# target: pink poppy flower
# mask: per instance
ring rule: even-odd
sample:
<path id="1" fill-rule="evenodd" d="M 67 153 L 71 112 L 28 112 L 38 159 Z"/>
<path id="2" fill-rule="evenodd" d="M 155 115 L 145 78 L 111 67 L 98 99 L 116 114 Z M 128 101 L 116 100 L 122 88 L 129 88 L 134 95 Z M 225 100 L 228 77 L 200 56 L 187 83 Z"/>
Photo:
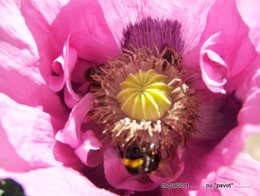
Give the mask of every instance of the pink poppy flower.
<path id="1" fill-rule="evenodd" d="M 40 2 L 7 0 L 0 4 L 0 64 L 1 73 L 0 82 L 0 127 L 0 179 L 12 179 L 21 185 L 26 195 L 100 195 L 129 194 L 184 195 L 229 195 L 240 194 L 257 195 L 260 187 L 256 179 L 260 178 L 259 153 L 259 132 L 260 124 L 258 107 L 260 103 L 260 65 L 260 29 L 258 8 L 260 3 L 255 0 L 248 2 L 242 0 L 234 1 L 221 0 L 200 2 L 189 1 L 120 1 L 60 0 Z"/>

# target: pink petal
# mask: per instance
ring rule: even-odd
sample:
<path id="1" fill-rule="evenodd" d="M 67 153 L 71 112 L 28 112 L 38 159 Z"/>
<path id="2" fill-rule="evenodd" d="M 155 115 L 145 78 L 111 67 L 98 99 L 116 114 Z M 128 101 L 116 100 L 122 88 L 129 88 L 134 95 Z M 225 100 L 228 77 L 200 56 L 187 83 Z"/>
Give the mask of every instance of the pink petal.
<path id="1" fill-rule="evenodd" d="M 62 49 L 61 49 L 64 43 L 60 45 L 57 44 L 56 41 L 51 32 L 50 24 L 51 24 L 56 16 L 59 12 L 61 8 L 64 4 L 54 0 L 52 3 L 48 2 L 43 3 L 28 1 L 21 1 L 19 8 L 23 18 L 33 37 L 34 41 L 37 46 L 39 57 L 40 55 L 40 61 L 39 59 L 41 73 L 45 80 L 50 76 L 51 72 L 51 64 L 54 59 L 58 57 Z"/>
<path id="2" fill-rule="evenodd" d="M 45 83 L 38 69 L 38 56 L 36 46 L 30 32 L 27 27 L 17 3 L 13 3 L 13 1 L 6 1 L 1 4 L 0 8 L 1 18 L 4 18 L 0 22 L 1 27 L 0 32 L 1 37 L 0 58 L 0 70 L 1 74 L 0 81 L 0 91 L 7 95 L 1 95 L 1 141 L 2 151 L 5 152 L 1 154 L 1 166 L 9 170 L 16 171 L 26 170 L 30 168 L 41 167 L 45 167 L 51 165 L 62 164 L 57 161 L 52 153 L 52 149 L 55 142 L 53 139 L 53 132 L 64 126 L 63 122 L 67 114 L 63 107 L 58 96 L 51 92 Z"/>
<path id="3" fill-rule="evenodd" d="M 86 131 L 82 137 L 83 141 L 84 140 L 80 146 L 75 150 L 76 155 L 78 156 L 83 163 L 90 167 L 95 167 L 99 164 L 101 163 L 103 157 L 103 153 L 101 152 L 102 144 L 99 140 L 95 135 L 93 131 Z"/>
<path id="4" fill-rule="evenodd" d="M 17 163 L 22 162 L 23 165 L 27 165 L 23 162 L 30 162 L 30 167 L 46 167 L 52 165 L 61 165 L 62 163 L 58 162 L 55 158 L 53 153 L 53 149 L 56 142 L 53 137 L 54 136 L 53 127 L 51 123 L 51 115 L 43 111 L 42 107 L 32 107 L 20 104 L 11 99 L 7 96 L 2 93 L 0 97 L 1 119 L 0 117 L 1 125 L 1 133 L 4 137 L 0 137 L 3 143 L 8 144 L 1 149 L 1 165 L 7 166 L 10 170 L 15 170 L 20 167 Z M 14 160 L 8 159 L 13 157 L 9 153 L 14 154 Z M 25 161 L 20 161 L 18 159 L 23 159 Z M 7 163 L 10 163 L 9 167 Z M 17 160 L 20 162 L 16 163 Z"/>
<path id="5" fill-rule="evenodd" d="M 200 51 L 200 63 L 204 81 L 208 88 L 213 92 L 225 93 L 225 89 L 232 91 L 240 85 L 241 80 L 232 81 L 233 77 L 241 73 L 251 62 L 255 58 L 256 54 L 254 46 L 252 45 L 248 36 L 248 28 L 243 21 L 239 14 L 234 1 L 217 0 L 208 13 L 207 23 L 204 31 L 201 37 L 200 43 L 202 44 Z M 233 83 L 226 87 L 225 85 L 229 79 Z"/>
<path id="6" fill-rule="evenodd" d="M 71 79 L 74 82 L 82 84 L 83 83 L 86 81 L 86 70 L 87 72 L 88 68 L 98 66 L 94 63 L 93 63 L 79 59 L 78 58 L 77 66 L 75 66 L 72 72 Z"/>
<path id="7" fill-rule="evenodd" d="M 72 108 L 78 103 L 82 96 L 83 96 L 87 93 L 89 85 L 90 85 L 89 81 L 86 80 L 86 74 L 87 70 L 91 67 L 95 67 L 98 65 L 97 64 L 86 61 L 79 59 L 78 59 L 77 63 L 73 69 L 73 70 L 70 71 L 68 80 L 66 81 L 64 91 L 64 100 L 66 104 L 69 108 Z"/>
<path id="8" fill-rule="evenodd" d="M 0 8 L 1 17 L 0 26 L 0 38 L 1 36 L 0 44 L 0 64 L 1 80 L 0 85 L 1 91 L 9 94 L 10 96 L 19 98 L 25 96 L 30 92 L 29 89 L 39 85 L 33 85 L 33 83 L 42 84 L 43 80 L 37 68 L 38 64 L 36 62 L 38 58 L 36 46 L 32 37 L 20 12 L 19 8 L 15 2 L 11 1 L 6 1 L 1 3 Z M 10 92 L 14 89 L 9 87 L 19 87 L 15 90 L 21 89 L 20 92 Z M 22 80 L 24 84 L 24 89 L 21 88 L 21 84 Z M 32 83 L 30 87 L 27 83 Z"/>
<path id="9" fill-rule="evenodd" d="M 108 25 L 111 30 L 113 35 L 116 40 L 117 44 L 120 45 L 123 37 L 123 32 L 124 28 L 126 28 L 128 24 L 132 23 L 132 22 L 137 20 L 138 16 L 138 5 L 141 4 L 141 1 L 127 1 L 129 2 L 121 1 L 116 1 L 114 0 L 109 2 L 105 0 L 100 0 L 100 5 L 104 13 L 106 21 L 107 21 Z"/>
<path id="10" fill-rule="evenodd" d="M 54 91 L 60 91 L 64 86 L 64 100 L 66 104 L 69 108 L 71 108 L 80 100 L 79 96 L 75 93 L 73 87 L 72 89 L 71 78 L 72 72 L 75 66 L 76 66 L 77 58 L 77 52 L 74 48 L 70 47 L 70 39 L 69 37 L 64 46 L 62 54 L 53 61 L 52 66 L 52 71 L 54 74 L 49 76 L 49 84 L 50 88 Z"/>
<path id="11" fill-rule="evenodd" d="M 160 185 L 159 184 L 167 182 L 171 182 L 177 180 L 183 171 L 184 167 L 183 161 L 177 160 L 173 160 L 169 162 L 168 160 L 163 161 L 160 162 L 160 165 L 157 171 L 149 175 L 150 179 L 154 182 L 154 184 Z"/>
<path id="12" fill-rule="evenodd" d="M 69 108 L 73 108 L 80 100 L 80 97 L 74 90 L 71 83 L 71 82 L 70 78 L 67 82 L 66 80 L 66 84 L 64 88 L 64 100 L 66 104 Z"/>
<path id="13" fill-rule="evenodd" d="M 4 2 L 1 2 L 0 9 L 1 16 L 0 27 L 1 46 L 0 53 L 2 55 L 4 55 L 0 57 L 6 58 L 11 57 L 16 57 L 17 60 L 17 56 L 13 55 L 19 48 L 20 50 L 21 55 L 22 53 L 27 57 L 21 60 L 24 62 L 29 60 L 33 58 L 37 58 L 37 51 L 35 43 L 31 34 L 24 20 L 21 12 L 17 3 L 13 1 L 9 0 L 8 0 Z M 11 67 L 20 66 L 17 64 L 13 64 Z M 17 49 L 16 50 L 16 51 L 11 51 L 12 47 Z M 13 61 L 13 59 L 9 60 Z"/>
<path id="14" fill-rule="evenodd" d="M 258 69 L 257 71 L 256 69 L 254 76 L 251 78 L 250 76 L 250 82 L 247 87 L 247 90 L 245 94 L 246 98 L 245 98 L 243 107 L 240 112 L 238 116 L 238 120 L 241 125 L 252 124 L 256 125 L 260 124 L 259 118 L 260 114 L 259 108 L 260 104 L 260 69 Z M 260 60 L 260 55 L 258 59 Z"/>
<path id="15" fill-rule="evenodd" d="M 83 165 L 79 159 L 75 154 L 74 149 L 73 149 L 68 145 L 61 143 L 57 141 L 56 142 L 54 146 L 53 152 L 54 156 L 57 161 L 62 162 L 62 163 L 64 166 L 68 166 L 74 168 L 74 169 L 78 169 L 82 168 Z"/>
<path id="16" fill-rule="evenodd" d="M 46 22 L 47 24 L 51 25 L 56 18 L 60 11 L 62 7 L 67 5 L 69 2 L 69 0 L 53 0 L 51 1 L 33 2 L 34 1 L 23 2 L 24 4 L 24 6 L 29 5 L 34 9 L 38 11 L 42 17 Z M 30 9 L 29 7 L 25 7 L 24 8 Z M 31 11 L 33 10 L 29 10 L 27 11 Z"/>
<path id="17" fill-rule="evenodd" d="M 9 141 L 9 139 L 2 127 L 1 125 L 0 127 L 0 147 L 1 151 L 0 160 L 0 167 L 10 171 L 26 171 L 32 168 L 32 167 L 29 162 L 26 161 L 22 158 L 19 155 L 16 151 L 16 150 L 13 146 Z"/>
<path id="18" fill-rule="evenodd" d="M 90 182 L 87 178 L 83 176 L 78 172 L 70 168 L 62 167 L 54 167 L 52 168 L 34 170 L 24 173 L 15 173 L 7 172 L 3 170 L 0 170 L 0 178 L 11 178 L 21 184 L 24 189 L 26 195 L 36 196 L 62 195 L 65 196 L 76 195 L 74 196 L 91 195 L 115 195 L 103 189 L 98 188 Z"/>
<path id="19" fill-rule="evenodd" d="M 67 113 L 65 109 L 58 96 L 49 89 L 47 85 L 43 83 L 43 79 L 42 79 L 37 71 L 29 65 L 25 65 L 21 67 L 16 70 L 5 68 L 0 67 L 2 77 L 0 77 L 0 91 L 10 97 L 17 102 L 21 104 L 25 104 L 25 105 L 34 107 L 38 106 L 42 106 L 44 109 L 44 111 L 51 114 L 53 118 L 52 122 L 55 129 L 60 129 L 64 124 L 64 120 L 66 119 Z M 9 65 L 10 61 L 3 61 L 3 64 Z M 39 75 L 37 79 L 32 77 Z"/>
<path id="20" fill-rule="evenodd" d="M 204 144 L 199 139 L 198 142 L 195 138 L 188 144 L 184 159 L 185 161 L 185 168 L 183 173 L 179 179 L 180 182 L 189 182 L 190 185 L 193 185 L 193 188 L 187 189 L 187 191 L 196 191 L 199 185 L 206 184 L 201 180 L 207 177 L 211 173 L 220 171 L 220 168 L 227 166 L 233 163 L 239 153 L 241 153 L 247 144 L 246 141 L 252 134 L 259 133 L 259 119 L 257 118 L 260 114 L 257 108 L 260 98 L 260 94 L 258 89 L 260 84 L 259 80 L 260 72 L 257 72 L 252 82 L 251 86 L 253 90 L 249 91 L 250 93 L 244 103 L 242 108 L 239 113 L 238 118 L 238 126 L 231 130 L 229 132 L 213 149 L 206 148 Z M 241 170 L 241 178 L 246 174 Z M 243 170 L 243 162 L 241 167 Z M 248 153 L 254 153 L 249 151 Z M 256 179 L 253 176 L 252 179 Z M 250 84 L 249 87 L 250 90 Z"/>
<path id="21" fill-rule="evenodd" d="M 90 84 L 90 82 L 86 79 L 87 75 L 87 70 L 91 67 L 95 67 L 98 65 L 93 63 L 92 63 L 78 59 L 78 61 L 76 65 L 72 71 L 69 78 L 66 82 L 64 90 L 64 100 L 66 104 L 69 108 L 73 108 L 80 99 L 87 93 L 88 93 L 88 88 Z"/>
<path id="22" fill-rule="evenodd" d="M 216 172 L 211 174 L 204 180 L 202 185 L 208 184 L 212 184 L 214 188 L 202 188 L 198 191 L 198 195 L 210 195 L 214 192 L 218 192 L 218 195 L 258 195 L 260 191 L 259 182 L 256 180 L 260 178 L 260 167 L 259 162 L 255 161 L 245 154 L 241 153 L 230 166 L 223 166 L 219 168 Z M 223 184 L 229 185 L 229 188 L 223 188 Z M 220 187 L 221 185 L 222 183 L 222 187 Z"/>
<path id="23" fill-rule="evenodd" d="M 23 1 L 21 8 L 28 26 L 36 42 L 41 59 L 40 60 L 40 66 L 41 72 L 46 80 L 49 81 L 49 78 L 52 73 L 51 64 L 60 54 L 62 47 L 70 35 L 70 46 L 77 51 L 79 58 L 101 64 L 105 62 L 109 56 L 109 58 L 117 55 L 119 51 L 115 41 L 106 23 L 101 9 L 97 1 L 83 0 L 79 0 L 77 1 L 71 1 L 67 3 L 66 1 L 60 3 L 55 1 L 53 4 L 48 2 L 43 3 L 41 2 L 37 2 Z M 48 8 L 52 14 L 48 17 Z"/>
<path id="24" fill-rule="evenodd" d="M 73 69 L 76 64 L 77 60 L 77 52 L 74 48 L 70 47 L 69 41 L 69 37 L 65 44 L 63 48 L 62 54 L 53 61 L 52 66 L 52 70 L 55 74 L 55 76 L 53 75 L 50 76 L 49 80 L 49 84 L 50 88 L 54 91 L 60 91 L 63 87 L 64 86 L 66 81 L 69 80 L 70 80 L 70 76 Z"/>
<path id="25" fill-rule="evenodd" d="M 208 91 L 201 94 L 201 104 L 197 114 L 200 116 L 200 120 L 198 121 L 196 125 L 199 131 L 195 134 L 194 134 L 193 138 L 200 141 L 204 147 L 209 149 L 215 146 L 219 141 L 223 139 L 227 133 L 237 125 L 237 116 L 241 108 L 242 103 L 235 95 L 234 93 L 225 95 L 220 94 L 216 94 Z"/>
<path id="26" fill-rule="evenodd" d="M 172 189 L 168 188 L 163 188 L 161 194 L 162 196 L 166 196 L 179 195 L 184 195 L 182 196 L 189 195 L 195 195 L 190 193 L 185 189 L 187 188 L 183 189 L 185 188 L 176 188 Z"/>
<path id="27" fill-rule="evenodd" d="M 63 129 L 56 134 L 56 139 L 61 142 L 69 145 L 73 148 L 77 148 L 81 143 L 81 124 L 89 110 L 91 109 L 92 105 L 92 99 L 93 99 L 91 94 L 86 94 L 84 98 L 82 98 L 80 102 L 76 104 L 74 108 L 72 110 L 69 116 L 69 118 Z"/>
<path id="28" fill-rule="evenodd" d="M 45 111 L 53 115 L 62 121 L 66 115 L 66 113 L 58 97 L 48 89 L 38 69 L 39 65 L 38 61 L 39 57 L 34 38 L 28 28 L 27 21 L 24 20 L 24 16 L 20 9 L 20 4 L 8 0 L 1 3 L 0 7 L 1 11 L 0 32 L 1 41 L 0 48 L 0 70 L 1 74 L 0 81 L 0 91 L 6 94 L 14 100 L 20 103 L 32 106 L 37 106 L 42 105 Z M 57 125 L 61 127 L 61 123 L 55 120 L 55 130 Z"/>
<path id="29" fill-rule="evenodd" d="M 252 92 L 259 88 L 260 84 L 260 73 L 259 68 L 260 58 L 260 54 L 258 54 L 255 59 L 251 62 L 249 66 L 246 67 L 246 68 L 242 73 L 235 77 L 235 80 L 240 80 L 241 82 L 239 87 L 237 88 L 236 93 L 237 97 L 242 100 L 244 101 Z"/>
<path id="30" fill-rule="evenodd" d="M 260 172 L 260 168 L 258 163 L 243 152 L 247 144 L 246 142 L 249 137 L 256 133 L 259 133 L 259 128 L 260 122 L 258 116 L 257 106 L 260 100 L 260 91 L 258 90 L 260 85 L 260 72 L 257 72 L 252 82 L 248 87 L 248 93 L 242 108 L 239 113 L 238 118 L 238 126 L 229 132 L 225 138 L 216 146 L 214 150 L 208 153 L 206 149 L 207 154 L 198 151 L 194 145 L 191 149 L 196 150 L 197 155 L 199 153 L 202 158 L 198 158 L 203 162 L 199 162 L 193 158 L 194 162 L 201 166 L 192 179 L 197 179 L 197 181 L 193 181 L 193 184 L 198 185 L 200 180 L 203 179 L 199 185 L 204 185 L 207 183 L 233 183 L 232 188 L 226 189 L 199 189 L 199 195 L 212 194 L 215 190 L 218 194 L 225 195 L 235 194 L 256 195 L 259 191 L 255 179 L 259 178 Z M 245 186 L 251 186 L 251 188 L 239 188 L 238 185 Z M 189 159 L 192 159 L 191 154 L 188 154 Z M 188 170 L 188 173 L 195 170 Z M 195 168 L 195 166 L 191 166 L 191 168 Z M 205 174 L 209 174 L 206 177 Z"/>
<path id="31" fill-rule="evenodd" d="M 259 121 L 256 116 L 259 116 L 259 112 L 256 108 L 257 108 L 257 101 L 259 102 L 260 95 L 258 91 L 259 90 L 251 92 L 251 93 L 246 100 L 239 114 L 238 119 L 238 126 L 231 130 L 229 132 L 213 149 L 205 148 L 205 145 L 199 139 L 198 142 L 195 138 L 188 144 L 184 159 L 185 161 L 185 168 L 183 173 L 179 179 L 180 182 L 188 182 L 191 187 L 185 191 L 196 191 L 200 185 L 207 183 L 201 179 L 208 178 L 208 182 L 214 183 L 217 182 L 215 177 L 210 175 L 212 173 L 217 173 L 223 168 L 228 167 L 228 165 L 232 164 L 238 155 L 242 152 L 245 147 L 247 138 L 255 133 L 259 133 Z M 255 180 L 255 176 L 249 179 L 244 172 L 239 170 L 239 165 L 237 165 L 236 171 L 239 172 L 241 180 L 245 174 L 246 179 L 251 180 Z M 207 194 L 211 194 L 206 191 L 215 191 L 213 190 L 204 190 Z M 225 175 L 227 179 L 233 175 Z M 235 182 L 231 177 L 229 182 Z M 241 170 L 244 166 L 244 163 L 242 161 Z M 213 181 L 209 181 L 209 179 L 213 179 Z M 233 170 L 231 165 L 231 172 Z M 221 191 L 220 188 L 217 192 Z M 201 194 L 205 194 L 202 191 Z M 236 190 L 232 190 L 235 192 Z M 253 169 L 254 167 L 250 168 Z"/>
<path id="32" fill-rule="evenodd" d="M 56 38 L 59 43 L 64 43 L 68 36 L 71 35 L 71 42 L 72 46 L 77 50 L 79 57 L 89 61 L 93 61 L 98 63 L 102 63 L 106 61 L 108 57 L 112 57 L 118 54 L 118 48 L 108 27 L 105 21 L 102 11 L 98 2 L 94 1 L 80 0 L 76 2 L 72 1 L 63 8 L 60 13 L 57 17 L 52 25 L 52 31 Z"/>
<path id="33" fill-rule="evenodd" d="M 117 189 L 109 184 L 105 176 L 104 172 L 104 168 L 103 164 L 101 164 L 96 167 L 85 167 L 83 171 L 84 175 L 96 185 L 96 186 L 104 188 L 113 192 L 116 193 L 120 194 L 121 191 L 121 195 L 126 191 Z"/>
<path id="34" fill-rule="evenodd" d="M 22 19 L 21 13 L 14 3 L 5 1 L 0 8 L 3 15 L 7 17 L 5 21 L 9 21 L 7 25 L 1 25 L 1 30 L 0 65 L 1 74 L 0 81 L 0 91 L 7 95 L 1 95 L 1 136 L 1 143 L 2 147 L 1 162 L 2 167 L 13 171 L 24 170 L 37 167 L 45 167 L 49 165 L 53 165 L 62 164 L 57 161 L 52 153 L 52 149 L 55 144 L 53 137 L 54 131 L 64 126 L 63 120 L 66 118 L 67 112 L 63 107 L 58 96 L 51 92 L 45 84 L 43 79 L 38 69 L 38 65 L 37 61 L 38 57 L 33 39 Z M 16 26 L 14 22 L 20 23 Z"/>
<path id="35" fill-rule="evenodd" d="M 257 89 L 249 95 L 245 101 L 244 105 L 240 112 L 238 116 L 238 121 L 242 124 L 260 124 L 259 118 L 260 114 L 259 107 L 260 109 L 260 89 Z"/>
<path id="36" fill-rule="evenodd" d="M 254 45 L 257 51 L 260 52 L 260 21 L 255 19 L 260 18 L 260 13 L 258 7 L 260 7 L 260 2 L 257 0 L 246 1 L 244 0 L 237 0 L 236 3 L 241 16 L 245 22 L 249 27 L 249 35 L 250 39 Z"/>
<path id="37" fill-rule="evenodd" d="M 196 140 L 189 142 L 184 159 L 185 163 L 185 168 L 182 174 L 178 180 L 179 183 L 189 183 L 189 188 L 182 189 L 183 193 L 181 194 L 187 195 L 188 193 L 197 192 L 203 184 L 204 187 L 206 184 L 204 179 L 212 173 L 216 172 L 221 168 L 229 165 L 235 160 L 236 156 L 240 153 L 243 148 L 243 141 L 245 137 L 249 134 L 247 127 L 239 127 L 230 131 L 224 139 L 212 150 L 205 148 L 201 142 Z M 170 193 L 175 194 L 181 190 L 170 189 L 172 190 L 166 191 L 166 195 Z M 212 195 L 214 190 L 209 190 Z M 243 174 L 241 172 L 241 177 Z M 236 140 L 233 139 L 236 138 Z M 211 182 L 214 183 L 214 181 Z"/>
<path id="38" fill-rule="evenodd" d="M 202 75 L 202 77 L 207 86 L 212 92 L 225 94 L 226 92 L 223 88 L 227 81 L 226 76 L 227 78 L 227 71 L 228 73 L 226 62 L 220 57 L 224 54 L 218 54 L 222 52 L 221 49 L 223 46 L 224 42 L 222 43 L 221 37 L 221 33 L 219 32 L 209 37 L 209 39 L 205 41 L 201 48 L 200 60 L 200 64 Z"/>
<path id="39" fill-rule="evenodd" d="M 184 54 L 188 52 L 198 44 L 200 36 L 203 30 L 206 20 L 206 16 L 209 9 L 214 2 L 215 1 L 209 1 L 197 2 L 190 0 L 184 2 L 176 0 L 172 1 L 168 1 L 163 3 L 159 1 L 155 0 L 142 1 L 130 0 L 126 2 L 124 1 L 120 2 L 115 0 L 111 1 L 101 0 L 100 3 L 104 12 L 107 21 L 109 26 L 112 30 L 114 36 L 117 40 L 119 45 L 123 37 L 122 33 L 124 29 L 126 29 L 129 24 L 133 24 L 146 18 L 149 17 L 156 19 L 163 19 L 178 20 L 182 25 L 182 36 L 186 43 Z M 197 18 L 195 23 L 194 18 Z"/>

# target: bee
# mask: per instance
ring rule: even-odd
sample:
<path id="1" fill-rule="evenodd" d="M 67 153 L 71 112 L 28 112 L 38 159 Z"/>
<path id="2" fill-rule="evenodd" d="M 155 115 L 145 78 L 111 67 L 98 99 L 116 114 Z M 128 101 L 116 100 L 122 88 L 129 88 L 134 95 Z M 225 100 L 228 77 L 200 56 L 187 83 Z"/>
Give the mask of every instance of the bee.
<path id="1" fill-rule="evenodd" d="M 181 56 L 178 53 L 178 52 L 171 48 L 167 48 L 163 54 L 163 56 L 162 57 L 171 64 L 178 67 L 180 64 L 182 60 Z"/>
<path id="2" fill-rule="evenodd" d="M 119 147 L 120 154 L 123 164 L 129 173 L 133 175 L 136 175 L 149 173 L 158 169 L 158 166 L 161 158 L 159 153 L 152 153 L 149 148 L 144 147 L 140 147 L 135 144 L 131 144 L 133 145 L 128 146 L 124 153 Z"/>
<path id="3" fill-rule="evenodd" d="M 94 79 L 93 76 L 100 73 L 100 71 L 101 73 L 100 68 L 102 65 L 100 65 L 96 67 L 91 67 L 86 71 L 85 76 L 86 80 L 87 80 L 93 85 L 97 85 L 97 83 Z"/>
<path id="4" fill-rule="evenodd" d="M 90 86 L 89 84 L 87 91 L 90 92 L 94 92 L 94 90 L 96 87 L 100 87 L 100 83 L 95 80 L 94 77 L 96 75 L 100 73 L 101 72 L 100 67 L 103 65 L 100 65 L 96 67 L 90 67 L 85 73 L 85 79 L 90 82 Z"/>

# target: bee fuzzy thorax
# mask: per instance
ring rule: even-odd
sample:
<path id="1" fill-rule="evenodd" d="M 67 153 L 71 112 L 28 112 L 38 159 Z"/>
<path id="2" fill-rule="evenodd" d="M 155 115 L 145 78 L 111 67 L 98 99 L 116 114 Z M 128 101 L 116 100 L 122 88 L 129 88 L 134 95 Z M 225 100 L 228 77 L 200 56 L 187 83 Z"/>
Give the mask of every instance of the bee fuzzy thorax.
<path id="1" fill-rule="evenodd" d="M 183 145 L 192 133 L 196 132 L 196 122 L 199 118 L 196 114 L 199 104 L 199 100 L 196 91 L 191 88 L 190 80 L 184 80 L 183 75 L 188 71 L 181 68 L 181 57 L 176 50 L 170 48 L 166 48 L 161 52 L 156 48 L 152 50 L 145 48 L 123 50 L 121 56 L 116 59 L 111 60 L 105 65 L 100 68 L 97 74 L 93 75 L 92 78 L 96 84 L 92 90 L 95 99 L 93 110 L 91 111 L 92 117 L 99 126 L 103 133 L 110 138 L 115 147 L 119 146 L 123 154 L 122 158 L 123 163 L 130 173 L 148 173 L 157 169 L 161 158 L 173 157 L 179 145 Z M 140 151 L 139 156 L 135 155 L 133 150 L 133 146 Z"/>

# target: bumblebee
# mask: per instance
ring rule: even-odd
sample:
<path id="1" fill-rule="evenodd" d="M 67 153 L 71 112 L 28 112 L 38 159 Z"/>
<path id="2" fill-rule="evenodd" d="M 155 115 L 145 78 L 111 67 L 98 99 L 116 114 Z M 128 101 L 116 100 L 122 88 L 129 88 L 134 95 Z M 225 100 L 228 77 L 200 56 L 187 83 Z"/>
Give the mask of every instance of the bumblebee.
<path id="1" fill-rule="evenodd" d="M 103 65 L 99 65 L 96 67 L 90 67 L 85 73 L 85 79 L 88 80 L 91 84 L 92 85 L 96 86 L 99 85 L 93 78 L 94 75 L 99 74 L 100 74 L 101 70 L 100 72 L 100 67 Z"/>
<path id="2" fill-rule="evenodd" d="M 96 67 L 92 67 L 88 69 L 85 73 L 85 79 L 90 82 L 90 86 L 89 84 L 87 91 L 90 92 L 94 92 L 94 91 L 96 87 L 100 87 L 100 85 L 93 77 L 101 72 L 100 69 L 100 67 L 103 65 L 100 65 Z"/>
<path id="3" fill-rule="evenodd" d="M 179 65 L 181 64 L 182 59 L 180 55 L 173 49 L 169 48 L 167 48 L 164 53 L 162 57 L 169 63 L 174 66 L 178 69 L 180 69 Z M 163 69 L 165 69 L 166 65 L 164 63 Z"/>
<path id="4" fill-rule="evenodd" d="M 149 148 L 143 147 L 139 147 L 135 144 L 131 144 L 124 152 L 120 149 L 119 148 L 121 158 L 124 165 L 128 172 L 133 175 L 137 175 L 142 174 L 149 173 L 153 171 L 157 170 L 160 160 L 160 154 L 158 153 L 150 152 Z"/>

